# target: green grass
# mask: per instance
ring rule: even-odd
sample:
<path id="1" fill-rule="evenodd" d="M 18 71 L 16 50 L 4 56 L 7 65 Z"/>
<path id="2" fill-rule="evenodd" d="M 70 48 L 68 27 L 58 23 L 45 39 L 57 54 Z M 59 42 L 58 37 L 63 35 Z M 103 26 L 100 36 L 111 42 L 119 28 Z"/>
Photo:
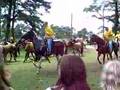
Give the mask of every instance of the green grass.
<path id="1" fill-rule="evenodd" d="M 48 87 L 54 84 L 55 84 L 55 83 L 57 79 L 56 63 L 56 59 L 54 58 L 52 58 L 50 59 L 52 63 L 44 62 L 42 64 L 42 68 L 39 75 L 36 74 L 36 69 L 32 64 L 31 62 L 24 63 L 22 62 L 24 59 L 24 51 L 22 51 L 22 55 L 16 59 L 19 61 L 17 62 L 10 63 L 10 65 L 8 65 L 8 67 L 12 73 L 12 75 L 11 82 L 15 90 L 44 90 Z M 98 63 L 96 59 L 96 54 L 94 50 L 87 50 L 84 55 L 83 59 L 86 65 L 87 72 L 87 76 L 88 82 L 91 88 L 91 90 L 100 90 L 99 86 L 100 80 L 100 75 L 101 67 Z"/>

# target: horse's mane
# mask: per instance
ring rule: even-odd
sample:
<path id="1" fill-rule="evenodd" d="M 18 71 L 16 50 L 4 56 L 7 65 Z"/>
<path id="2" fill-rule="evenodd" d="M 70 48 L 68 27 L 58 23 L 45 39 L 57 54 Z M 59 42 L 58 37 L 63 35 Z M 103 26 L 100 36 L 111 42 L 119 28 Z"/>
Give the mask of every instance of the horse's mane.
<path id="1" fill-rule="evenodd" d="M 96 38 L 96 43 L 99 44 L 105 44 L 105 43 L 104 39 L 103 39 L 97 35 L 95 34 L 94 34 L 91 36 Z"/>
<path id="2" fill-rule="evenodd" d="M 32 38 L 36 35 L 35 34 L 33 30 L 31 30 L 29 31 L 22 36 L 21 38 L 28 39 L 34 39 Z"/>

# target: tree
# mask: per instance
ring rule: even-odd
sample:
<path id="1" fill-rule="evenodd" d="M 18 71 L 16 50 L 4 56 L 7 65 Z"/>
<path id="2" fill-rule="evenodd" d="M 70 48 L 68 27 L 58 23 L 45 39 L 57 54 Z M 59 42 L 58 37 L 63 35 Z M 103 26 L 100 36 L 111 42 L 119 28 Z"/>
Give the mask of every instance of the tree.
<path id="1" fill-rule="evenodd" d="M 70 27 L 66 26 L 63 26 L 59 27 L 61 26 L 56 26 L 52 25 L 52 27 L 56 34 L 56 36 L 55 34 L 56 38 L 71 38 L 72 36 L 72 31 Z"/>
<path id="2" fill-rule="evenodd" d="M 0 0 L 0 6 L 2 10 L 2 16 L 1 14 L 2 18 L 0 18 L 6 20 L 6 39 L 7 41 L 12 34 L 12 36 L 15 40 L 14 30 L 16 21 L 17 22 L 22 21 L 27 24 L 29 25 L 36 30 L 36 28 L 40 28 L 43 22 L 39 17 L 40 17 L 41 14 L 42 16 L 42 12 L 41 12 L 37 10 L 41 7 L 44 7 L 45 11 L 48 12 L 50 11 L 48 11 L 51 7 L 50 5 L 51 3 L 44 0 L 25 0 L 25 2 L 23 2 L 20 0 Z M 6 10 L 7 10 L 7 12 L 3 12 Z"/>
<path id="3" fill-rule="evenodd" d="M 115 33 L 117 32 L 119 23 L 119 17 L 120 13 L 119 15 L 120 8 L 120 4 L 117 4 L 120 2 L 117 0 L 102 0 L 100 3 L 100 0 L 93 0 L 93 2 L 89 7 L 84 9 L 84 11 L 89 12 L 95 12 L 97 13 L 92 16 L 95 17 L 99 19 L 102 19 L 104 23 L 104 18 L 105 19 L 112 22 L 114 24 L 113 28 L 115 29 L 113 29 Z M 107 15 L 104 15 L 104 12 L 109 12 L 113 14 L 109 15 L 111 14 Z M 104 28 L 104 24 L 103 25 L 103 30 Z"/>
<path id="4" fill-rule="evenodd" d="M 87 39 L 88 33 L 87 29 L 85 28 L 83 28 L 83 29 L 77 32 L 77 36 L 80 37 L 85 38 L 83 39 Z"/>

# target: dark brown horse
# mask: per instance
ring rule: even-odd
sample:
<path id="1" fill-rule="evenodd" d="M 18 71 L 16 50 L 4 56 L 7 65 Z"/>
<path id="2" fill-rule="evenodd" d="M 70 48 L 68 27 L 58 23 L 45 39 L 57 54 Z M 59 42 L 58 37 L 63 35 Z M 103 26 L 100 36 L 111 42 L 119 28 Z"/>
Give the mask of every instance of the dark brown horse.
<path id="1" fill-rule="evenodd" d="M 71 41 L 65 42 L 65 48 L 66 46 L 65 51 L 66 55 L 68 53 L 68 49 L 72 49 L 74 54 L 76 54 L 77 51 L 80 57 L 80 55 L 83 56 L 83 49 L 84 45 L 82 40 L 76 40 L 78 41 L 73 40 L 69 40 Z"/>
<path id="2" fill-rule="evenodd" d="M 45 40 L 40 41 L 44 43 L 45 44 L 41 44 L 40 42 L 40 48 L 37 49 L 35 46 L 36 46 L 35 38 L 36 39 L 38 40 L 37 36 L 35 35 L 34 31 L 30 30 L 30 31 L 23 35 L 16 45 L 20 45 L 18 44 L 22 43 L 22 40 L 31 40 L 29 41 L 33 42 L 34 47 L 35 51 L 35 57 L 36 57 L 35 61 L 37 61 L 38 60 L 41 65 L 41 57 L 43 56 L 50 62 L 48 57 L 49 55 L 47 53 L 47 47 L 44 41 Z M 64 52 L 64 43 L 60 41 L 56 41 L 52 42 L 54 43 L 52 50 L 52 55 L 55 55 L 57 59 L 58 63 L 58 65 L 60 61 L 59 56 L 63 56 Z M 40 65 L 39 65 L 40 67 L 42 66 Z"/>
<path id="3" fill-rule="evenodd" d="M 97 49 L 96 49 L 98 53 L 97 59 L 100 64 L 102 64 L 99 59 L 99 58 L 101 55 L 102 53 L 103 55 L 103 65 L 105 62 L 105 56 L 108 55 L 109 55 L 112 60 L 112 52 L 110 52 L 110 50 L 108 44 L 109 43 L 107 43 L 101 38 L 94 34 L 91 36 L 90 42 L 94 43 L 94 41 L 97 45 Z M 113 46 L 112 51 L 115 51 L 114 52 L 115 54 L 118 59 L 118 49 L 119 51 L 117 43 L 113 42 Z M 109 59 L 109 58 L 108 57 L 108 59 Z"/>

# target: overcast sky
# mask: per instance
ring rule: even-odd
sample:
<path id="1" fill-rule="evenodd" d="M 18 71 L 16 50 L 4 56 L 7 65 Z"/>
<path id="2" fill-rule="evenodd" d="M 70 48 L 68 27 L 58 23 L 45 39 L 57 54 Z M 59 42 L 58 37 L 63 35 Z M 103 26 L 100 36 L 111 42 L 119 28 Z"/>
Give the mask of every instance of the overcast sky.
<path id="1" fill-rule="evenodd" d="M 52 2 L 51 6 L 52 8 L 50 9 L 50 13 L 47 14 L 46 12 L 42 17 L 42 18 L 44 21 L 48 21 L 49 24 L 52 24 L 60 26 L 71 26 L 71 13 L 73 13 L 73 26 L 77 31 L 82 29 L 83 28 L 87 28 L 88 31 L 98 32 L 98 30 L 99 32 L 98 27 L 102 25 L 102 20 L 99 20 L 90 16 L 93 14 L 84 12 L 83 11 L 84 8 L 89 6 L 92 2 L 94 0 L 48 0 Z"/>

